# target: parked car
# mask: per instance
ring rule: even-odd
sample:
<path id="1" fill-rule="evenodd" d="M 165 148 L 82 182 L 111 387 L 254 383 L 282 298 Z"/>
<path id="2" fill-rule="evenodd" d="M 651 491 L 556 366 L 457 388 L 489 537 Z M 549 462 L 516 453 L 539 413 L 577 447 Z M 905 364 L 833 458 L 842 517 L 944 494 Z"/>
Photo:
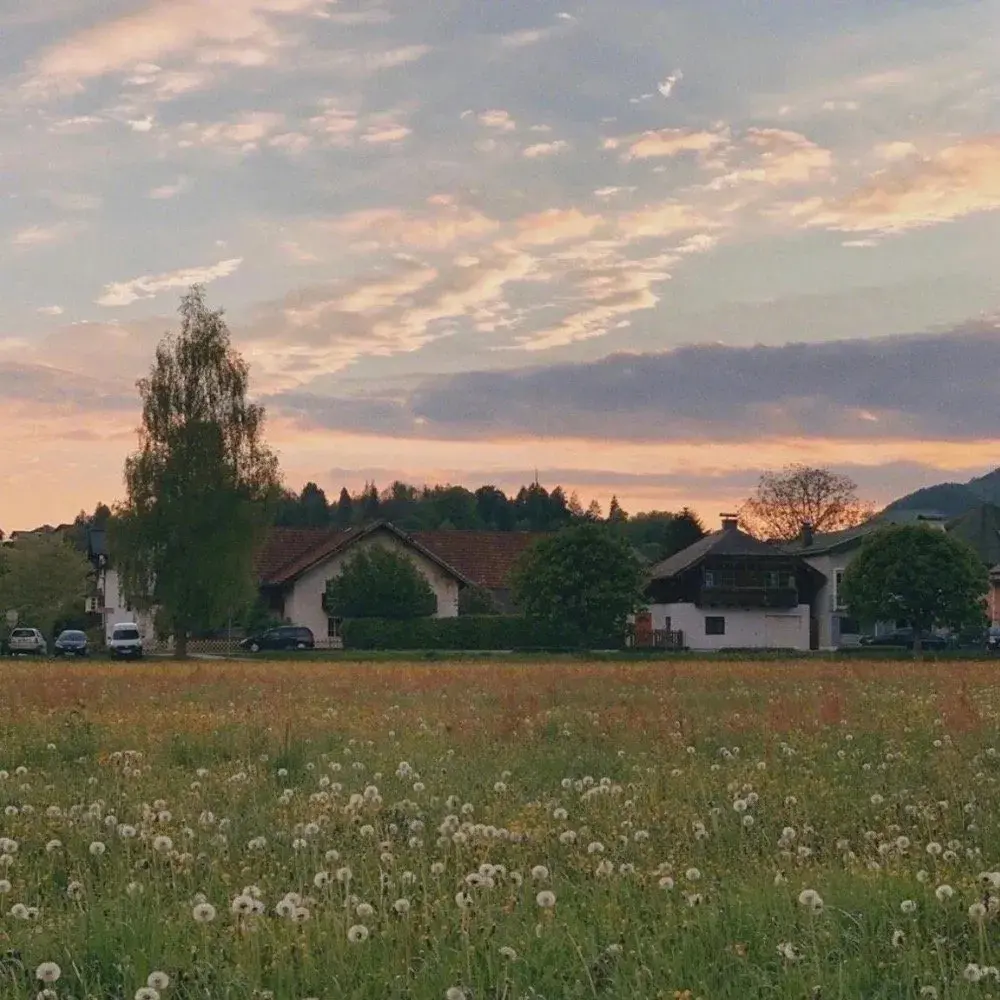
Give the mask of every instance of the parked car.
<path id="1" fill-rule="evenodd" d="M 140 659 L 143 654 L 143 644 L 141 635 L 136 623 L 126 623 L 114 624 L 111 639 L 108 643 L 108 651 L 113 658 L 124 658 Z"/>
<path id="2" fill-rule="evenodd" d="M 53 656 L 77 656 L 86 657 L 89 651 L 87 637 L 84 632 L 77 630 L 63 630 L 53 644 Z"/>
<path id="3" fill-rule="evenodd" d="M 867 635 L 861 637 L 860 644 L 864 646 L 877 646 L 899 647 L 912 650 L 914 646 L 914 630 L 910 628 L 898 628 L 879 635 Z M 921 636 L 921 648 L 928 650 L 942 650 L 949 647 L 949 640 L 939 635 L 929 633 Z"/>
<path id="4" fill-rule="evenodd" d="M 262 650 L 296 650 L 315 649 L 314 635 L 308 627 L 291 625 L 283 625 L 268 630 L 262 633 L 244 639 L 240 644 L 240 648 L 256 653 Z"/>
<path id="5" fill-rule="evenodd" d="M 43 635 L 38 629 L 26 627 L 13 628 L 8 641 L 8 649 L 11 656 L 22 654 L 27 655 L 37 655 L 48 656 L 48 645 Z"/>

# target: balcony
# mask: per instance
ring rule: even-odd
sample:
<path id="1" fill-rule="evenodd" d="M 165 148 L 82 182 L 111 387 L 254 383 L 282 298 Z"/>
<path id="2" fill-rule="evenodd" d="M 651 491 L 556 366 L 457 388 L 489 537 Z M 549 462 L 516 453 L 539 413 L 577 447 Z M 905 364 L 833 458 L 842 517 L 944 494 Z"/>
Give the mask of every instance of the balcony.
<path id="1" fill-rule="evenodd" d="M 712 608 L 754 609 L 761 608 L 790 609 L 796 607 L 799 603 L 798 587 L 738 586 L 703 586 L 699 593 L 698 606 Z"/>

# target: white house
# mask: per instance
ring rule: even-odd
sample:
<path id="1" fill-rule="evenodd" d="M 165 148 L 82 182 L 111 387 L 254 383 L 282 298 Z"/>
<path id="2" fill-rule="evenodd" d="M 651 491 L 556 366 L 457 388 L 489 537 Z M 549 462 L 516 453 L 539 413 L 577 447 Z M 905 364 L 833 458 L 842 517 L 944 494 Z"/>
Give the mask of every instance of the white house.
<path id="1" fill-rule="evenodd" d="M 652 568 L 646 592 L 653 631 L 682 632 L 682 646 L 697 651 L 763 648 L 807 650 L 816 646 L 815 626 L 811 619 L 811 605 L 816 591 L 824 584 L 821 576 L 802 559 L 740 531 L 735 516 L 723 515 L 723 529 L 710 534 Z"/>
<path id="2" fill-rule="evenodd" d="M 437 602 L 435 617 L 454 617 L 458 615 L 458 597 L 461 587 L 474 585 L 472 580 L 415 537 L 384 521 L 366 527 L 343 531 L 273 533 L 264 552 L 261 570 L 261 588 L 274 612 L 292 623 L 309 627 L 318 641 L 330 640 L 335 644 L 340 637 L 340 620 L 329 615 L 325 605 L 327 583 L 339 575 L 345 564 L 359 551 L 371 546 L 380 546 L 403 555 L 410 560 L 427 581 L 435 595 Z"/>

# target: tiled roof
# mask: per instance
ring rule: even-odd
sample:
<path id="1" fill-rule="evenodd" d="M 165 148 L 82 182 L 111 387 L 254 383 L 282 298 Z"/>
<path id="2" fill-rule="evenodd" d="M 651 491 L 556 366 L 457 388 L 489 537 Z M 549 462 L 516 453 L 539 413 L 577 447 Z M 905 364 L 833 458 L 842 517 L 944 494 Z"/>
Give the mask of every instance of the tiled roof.
<path id="1" fill-rule="evenodd" d="M 525 549 L 543 535 L 533 533 L 511 532 L 446 530 L 404 533 L 387 524 L 381 525 L 407 538 L 461 578 L 489 589 L 507 589 L 512 569 Z M 278 584 L 289 581 L 303 571 L 331 555 L 355 537 L 379 526 L 375 524 L 369 528 L 352 530 L 272 528 L 257 560 L 257 573 L 262 583 Z"/>
<path id="2" fill-rule="evenodd" d="M 270 530 L 256 561 L 255 569 L 260 580 L 266 583 L 279 576 L 281 569 L 299 560 L 305 555 L 315 549 L 330 542 L 335 536 L 343 536 L 348 533 L 340 529 L 317 528 L 299 528 L 275 527 Z"/>
<path id="3" fill-rule="evenodd" d="M 410 533 L 412 538 L 479 586 L 493 590 L 508 589 L 511 573 L 517 561 L 527 548 L 545 536 L 539 533 L 462 530 L 440 530 Z"/>

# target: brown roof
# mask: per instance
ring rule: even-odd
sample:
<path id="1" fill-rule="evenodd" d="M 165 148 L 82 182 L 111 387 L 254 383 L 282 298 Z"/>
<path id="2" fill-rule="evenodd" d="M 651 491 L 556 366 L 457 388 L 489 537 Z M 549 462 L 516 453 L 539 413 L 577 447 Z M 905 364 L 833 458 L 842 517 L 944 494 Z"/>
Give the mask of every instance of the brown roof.
<path id="1" fill-rule="evenodd" d="M 278 578 L 282 569 L 330 540 L 332 536 L 341 536 L 346 534 L 344 530 L 323 528 L 301 528 L 275 527 L 270 529 L 264 544 L 256 559 L 255 569 L 261 581 L 266 583 Z"/>
<path id="2" fill-rule="evenodd" d="M 477 585 L 493 590 L 508 589 L 511 573 L 518 559 L 527 548 L 545 535 L 537 533 L 464 530 L 413 531 L 412 538 L 435 553 Z"/>
<path id="3" fill-rule="evenodd" d="M 649 572 L 649 579 L 654 580 L 669 579 L 693 566 L 709 555 L 730 556 L 766 556 L 779 557 L 785 554 L 781 548 L 759 540 L 733 526 L 707 535 L 686 548 L 655 565 Z"/>
<path id="4" fill-rule="evenodd" d="M 465 583 L 474 583 L 489 589 L 506 589 L 515 563 L 528 546 L 543 535 L 532 533 L 512 532 L 447 530 L 405 533 L 384 521 L 365 527 L 346 530 L 314 528 L 272 528 L 257 560 L 257 572 L 262 583 L 275 585 L 289 582 L 306 570 L 328 558 L 354 539 L 380 528 L 392 531 Z"/>

